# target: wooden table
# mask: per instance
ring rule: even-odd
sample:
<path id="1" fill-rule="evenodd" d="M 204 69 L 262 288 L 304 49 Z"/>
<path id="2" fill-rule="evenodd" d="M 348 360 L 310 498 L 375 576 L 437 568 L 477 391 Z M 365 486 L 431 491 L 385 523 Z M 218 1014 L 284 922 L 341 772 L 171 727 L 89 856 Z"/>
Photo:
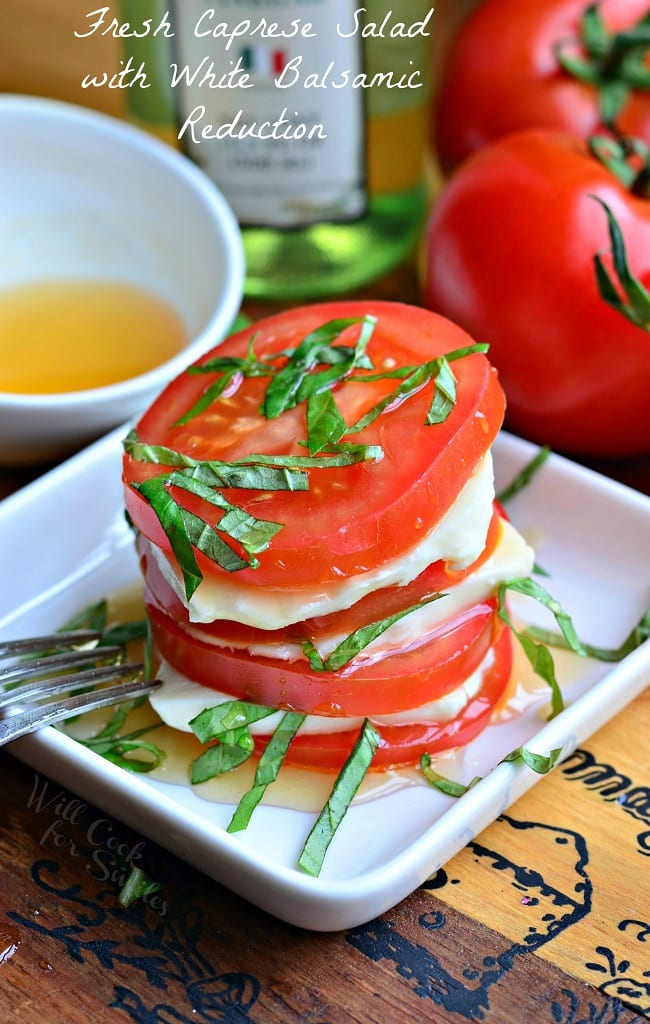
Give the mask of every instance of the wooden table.
<path id="1" fill-rule="evenodd" d="M 413 1024 L 488 1020 L 508 1024 L 627 1024 L 650 1018 L 650 782 L 649 773 L 650 695 L 646 692 L 398 907 L 369 924 L 342 933 L 311 934 L 272 919 L 169 854 L 15 760 L 7 750 L 0 753 L 4 796 L 0 827 L 0 997 L 3 1021 L 134 1021 L 140 1024 L 192 1021 L 334 1024 Z M 78 80 L 91 63 L 116 61 L 112 41 L 96 39 L 93 55 L 72 44 L 70 30 L 92 6 L 76 0 L 23 0 L 3 6 L 0 39 L 0 87 L 77 99 L 119 114 L 121 97 L 107 93 L 79 96 Z M 148 870 L 162 885 L 158 898 L 123 909 L 117 904 L 118 881 L 94 869 L 88 830 L 100 819 L 127 851 L 138 847 Z M 407 267 L 373 290 L 386 297 L 417 299 L 414 268 Z M 650 494 L 650 465 L 639 462 L 597 467 Z M 0 498 L 42 473 L 46 466 L 0 470 Z"/>

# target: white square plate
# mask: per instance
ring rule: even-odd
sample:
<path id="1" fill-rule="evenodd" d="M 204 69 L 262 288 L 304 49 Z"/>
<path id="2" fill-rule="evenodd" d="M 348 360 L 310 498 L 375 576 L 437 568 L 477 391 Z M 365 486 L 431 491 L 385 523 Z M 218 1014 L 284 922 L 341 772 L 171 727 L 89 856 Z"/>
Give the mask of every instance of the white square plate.
<path id="1" fill-rule="evenodd" d="M 548 724 L 533 707 L 514 720 L 489 727 L 462 755 L 465 776 L 484 775 L 484 780 L 455 801 L 424 785 L 409 786 L 352 806 L 336 834 L 318 879 L 307 875 L 294 865 L 315 818 L 311 813 L 261 805 L 246 830 L 233 836 L 225 831 L 233 806 L 203 800 L 188 787 L 131 775 L 52 728 L 13 743 L 12 754 L 92 802 L 257 905 L 292 924 L 315 930 L 337 930 L 364 923 L 402 900 L 541 777 L 521 765 L 497 764 L 506 753 L 524 743 L 540 754 L 560 746 L 565 756 L 641 692 L 650 680 L 650 641 L 616 666 L 588 662 L 566 689 L 568 708 Z M 55 628 L 88 604 L 137 579 L 138 571 L 131 537 L 122 512 L 120 465 L 122 428 L 0 504 L 0 560 L 4 582 L 0 598 L 0 638 L 34 635 Z M 507 507 L 514 524 L 535 544 L 538 561 L 551 576 L 546 585 L 571 614 L 582 640 L 602 646 L 618 646 L 648 605 L 648 565 L 650 561 L 650 499 L 561 458 L 552 456 L 533 480 Z M 498 489 L 511 480 L 537 449 L 503 433 L 494 447 Z M 540 624 L 554 625 L 533 607 Z"/>

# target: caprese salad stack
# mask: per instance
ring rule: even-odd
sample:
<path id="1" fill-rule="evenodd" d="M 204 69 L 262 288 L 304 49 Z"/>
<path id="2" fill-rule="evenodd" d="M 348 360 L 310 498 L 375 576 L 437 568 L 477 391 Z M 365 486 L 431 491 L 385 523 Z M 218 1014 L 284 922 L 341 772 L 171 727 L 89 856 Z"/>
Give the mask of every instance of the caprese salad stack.
<path id="1" fill-rule="evenodd" d="M 484 350 L 451 322 L 422 309 L 384 302 L 314 305 L 270 317 L 230 337 L 171 383 L 125 441 L 124 476 L 127 511 L 135 528 L 145 583 L 145 602 L 164 684 L 152 701 L 161 718 L 177 729 L 195 731 L 208 744 L 197 781 L 272 748 L 282 763 L 337 771 L 364 742 L 370 770 L 417 763 L 422 755 L 465 744 L 485 727 L 512 674 L 512 636 L 498 609 L 499 584 L 532 571 L 533 552 L 495 506 L 491 448 L 504 416 L 504 395 Z"/>

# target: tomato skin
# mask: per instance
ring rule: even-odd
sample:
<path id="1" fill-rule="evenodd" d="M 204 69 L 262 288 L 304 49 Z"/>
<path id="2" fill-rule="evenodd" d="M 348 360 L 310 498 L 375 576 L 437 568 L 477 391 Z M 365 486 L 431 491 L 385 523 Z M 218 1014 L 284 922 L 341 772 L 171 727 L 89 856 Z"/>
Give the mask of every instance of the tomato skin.
<path id="1" fill-rule="evenodd" d="M 598 196 L 610 206 L 621 226 L 632 271 L 647 286 L 650 282 L 650 202 L 627 192 L 606 168 L 587 152 L 586 144 L 575 137 L 532 129 L 508 136 L 482 149 L 457 170 L 439 196 L 427 229 L 426 274 L 426 303 L 487 342 L 508 398 L 507 424 L 514 432 L 557 449 L 582 455 L 613 456 L 646 454 L 650 449 L 650 335 L 607 305 L 598 293 L 592 257 L 600 251 L 610 258 L 606 214 L 591 196 Z"/>
<path id="2" fill-rule="evenodd" d="M 531 127 L 565 130 L 585 137 L 601 129 L 597 93 L 593 86 L 575 79 L 560 67 L 554 53 L 557 44 L 576 38 L 579 19 L 588 5 L 588 0 L 485 0 L 461 28 L 448 54 L 437 106 L 434 133 L 441 164 L 447 171 L 496 138 Z M 638 90 L 632 92 L 618 119 L 620 131 L 650 141 L 650 94 Z M 627 29 L 648 13 L 647 0 L 602 0 L 599 9 L 606 25 L 612 32 Z"/>
<path id="3" fill-rule="evenodd" d="M 512 671 L 512 635 L 505 628 L 494 645 L 495 662 L 487 672 L 481 690 L 458 717 L 448 722 L 393 726 L 377 725 L 381 740 L 370 767 L 370 771 L 379 771 L 418 763 L 424 753 L 433 755 L 452 748 L 464 746 L 477 736 L 488 724 L 495 706 L 507 687 Z M 330 771 L 341 769 L 359 734 L 356 730 L 349 732 L 296 736 L 289 747 L 284 764 L 299 767 Z M 260 754 L 270 738 L 256 737 L 256 750 Z"/>
<path id="4" fill-rule="evenodd" d="M 413 547 L 446 512 L 491 445 L 503 419 L 504 400 L 497 376 L 485 357 L 477 354 L 453 363 L 459 384 L 457 403 L 445 423 L 429 427 L 423 424 L 431 396 L 426 389 L 382 416 L 354 439 L 382 445 L 384 460 L 340 469 L 313 470 L 315 485 L 307 492 L 273 492 L 261 498 L 256 492 L 232 491 L 227 496 L 250 512 L 285 525 L 260 558 L 260 567 L 238 571 L 237 580 L 255 587 L 286 588 L 333 583 L 387 563 Z M 137 431 L 143 441 L 172 447 L 194 457 L 233 459 L 254 451 L 305 453 L 295 442 L 306 435 L 303 406 L 273 421 L 264 421 L 258 412 L 265 381 L 246 381 L 240 392 L 225 409 L 223 420 L 218 421 L 210 410 L 183 426 L 172 425 L 194 403 L 213 376 L 183 374 L 168 387 L 138 423 Z M 418 364 L 472 342 L 461 329 L 427 310 L 389 302 L 337 302 L 311 306 L 278 314 L 242 331 L 205 356 L 203 362 L 215 354 L 245 356 L 251 335 L 260 354 L 296 346 L 305 334 L 334 318 L 376 315 L 379 321 L 369 349 L 380 366 L 383 359 L 395 360 L 394 365 Z M 138 463 L 127 455 L 124 460 L 126 508 L 138 529 L 169 554 L 170 545 L 151 509 L 131 484 L 160 473 L 164 467 Z M 394 384 L 364 385 L 366 408 L 394 386 Z M 232 403 L 239 404 L 246 433 L 229 430 Z M 199 553 L 197 559 L 204 575 L 219 578 L 224 572 Z M 178 498 L 186 508 L 195 509 L 195 498 L 185 493 Z M 220 515 L 212 508 L 205 516 L 216 523 Z M 337 399 L 350 393 L 347 383 L 337 391 Z"/>
<path id="5" fill-rule="evenodd" d="M 311 670 L 306 660 L 290 661 L 251 655 L 247 652 L 214 646 L 187 632 L 153 603 L 145 592 L 145 606 L 157 652 L 173 667 L 193 681 L 253 703 L 327 716 L 356 716 L 370 714 L 388 714 L 422 705 L 452 691 L 478 667 L 490 648 L 499 625 L 494 600 L 479 603 L 459 614 L 449 623 L 444 623 L 427 643 L 377 660 L 353 663 L 336 672 Z"/>

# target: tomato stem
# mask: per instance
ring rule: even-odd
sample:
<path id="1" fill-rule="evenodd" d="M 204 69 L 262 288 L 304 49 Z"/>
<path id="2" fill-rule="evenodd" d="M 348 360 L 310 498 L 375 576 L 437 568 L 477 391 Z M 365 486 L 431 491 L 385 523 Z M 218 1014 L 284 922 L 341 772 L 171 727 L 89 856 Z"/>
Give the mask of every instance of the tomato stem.
<path id="1" fill-rule="evenodd" d="M 615 139 L 605 136 L 593 135 L 587 140 L 590 153 L 611 172 L 628 191 L 639 198 L 650 199 L 650 149 L 642 140 L 630 137 Z"/>
<path id="2" fill-rule="evenodd" d="M 557 61 L 563 70 L 577 79 L 594 87 L 598 93 L 601 119 L 604 125 L 615 129 L 617 119 L 625 106 L 632 91 L 650 91 L 650 71 L 646 65 L 646 59 L 650 45 L 650 14 L 645 14 L 633 27 L 618 33 L 609 32 L 602 19 L 598 3 L 591 3 L 585 10 L 580 19 L 577 39 L 571 41 L 571 50 L 562 42 L 555 47 Z"/>

